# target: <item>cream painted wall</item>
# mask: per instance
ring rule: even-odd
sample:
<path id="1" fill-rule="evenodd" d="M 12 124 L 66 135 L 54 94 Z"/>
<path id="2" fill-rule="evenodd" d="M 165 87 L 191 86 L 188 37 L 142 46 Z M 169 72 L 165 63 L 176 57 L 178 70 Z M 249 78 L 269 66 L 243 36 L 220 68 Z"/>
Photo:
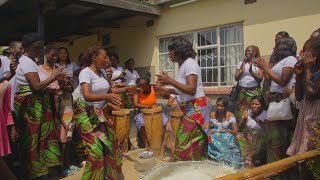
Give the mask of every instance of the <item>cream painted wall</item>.
<path id="1" fill-rule="evenodd" d="M 180 33 L 210 28 L 222 25 L 243 22 L 244 36 L 244 42 L 245 46 L 253 44 L 259 47 L 262 55 L 267 55 L 271 52 L 274 45 L 274 37 L 277 32 L 285 30 L 296 40 L 300 50 L 304 42 L 309 36 L 312 31 L 320 27 L 320 0 L 257 0 L 257 3 L 244 5 L 244 0 L 198 0 L 200 1 L 183 6 L 174 8 L 163 8 L 161 16 L 157 18 L 147 17 L 134 17 L 126 19 L 120 23 L 120 28 L 114 29 L 104 29 L 104 32 L 111 34 L 111 45 L 117 48 L 122 64 L 127 59 L 131 57 L 135 59 L 137 67 L 144 67 L 155 66 L 157 73 L 159 60 L 158 55 L 158 41 L 159 37 Z M 97 40 L 97 36 L 91 36 L 75 40 L 73 46 L 69 46 L 64 43 L 69 49 L 72 58 L 74 61 L 77 57 L 86 47 L 94 45 L 101 45 L 101 42 Z M 154 26 L 150 27 L 146 27 L 146 21 L 151 19 L 155 20 Z"/>
<path id="2" fill-rule="evenodd" d="M 134 17 L 126 20 L 121 23 L 121 28 L 117 29 L 106 29 L 105 32 L 110 32 L 111 36 L 111 40 L 110 44 L 116 47 L 122 63 L 121 62 L 122 66 L 126 60 L 130 58 L 135 58 L 136 67 L 156 66 L 158 61 L 157 56 L 158 51 L 155 46 L 158 42 L 157 35 L 155 34 L 156 30 L 156 26 L 148 27 L 145 26 L 146 21 L 152 19 L 147 17 Z"/>
<path id="3" fill-rule="evenodd" d="M 69 53 L 70 57 L 73 62 L 78 63 L 78 56 L 86 50 L 86 48 L 96 45 L 99 46 L 101 46 L 101 41 L 99 40 L 98 39 L 97 35 L 90 35 L 92 36 L 88 36 L 73 40 L 73 45 L 69 45 L 69 43 L 63 42 L 55 42 L 51 44 L 58 46 L 62 46 L 66 47 L 69 51 Z"/>

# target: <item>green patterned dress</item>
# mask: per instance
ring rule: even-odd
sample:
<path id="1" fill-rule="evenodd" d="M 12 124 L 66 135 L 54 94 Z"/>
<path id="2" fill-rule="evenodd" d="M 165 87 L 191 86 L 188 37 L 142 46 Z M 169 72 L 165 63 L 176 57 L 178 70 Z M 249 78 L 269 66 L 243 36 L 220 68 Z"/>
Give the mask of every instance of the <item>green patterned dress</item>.
<path id="1" fill-rule="evenodd" d="M 249 104 L 254 96 L 260 96 L 262 95 L 262 91 L 260 87 L 255 87 L 257 88 L 251 88 L 247 89 L 245 88 L 241 88 L 241 92 L 240 90 L 236 103 L 235 112 L 236 117 L 238 121 L 242 118 L 242 114 L 241 107 L 242 106 L 247 109 L 249 108 Z"/>
<path id="2" fill-rule="evenodd" d="M 74 115 L 73 117 L 77 128 L 82 138 L 87 142 L 89 155 L 87 161 L 82 178 L 86 180 L 100 180 L 105 179 L 105 177 L 109 180 L 116 180 L 120 172 L 121 174 L 121 168 L 122 162 L 121 151 L 118 146 L 118 142 L 115 136 L 114 125 L 112 120 L 100 109 L 93 106 L 88 106 L 85 101 L 80 98 L 75 103 Z"/>
<path id="3" fill-rule="evenodd" d="M 61 164 L 61 157 L 60 148 L 58 142 L 58 138 L 56 137 L 55 130 L 54 118 L 52 112 L 52 99 L 49 93 L 37 93 L 33 92 L 30 86 L 21 86 L 19 90 L 15 95 L 15 102 L 14 106 L 16 115 L 17 126 L 21 137 L 22 148 L 22 156 L 23 160 L 31 178 L 35 178 L 49 174 L 48 173 L 48 168 L 51 167 L 56 166 Z"/>

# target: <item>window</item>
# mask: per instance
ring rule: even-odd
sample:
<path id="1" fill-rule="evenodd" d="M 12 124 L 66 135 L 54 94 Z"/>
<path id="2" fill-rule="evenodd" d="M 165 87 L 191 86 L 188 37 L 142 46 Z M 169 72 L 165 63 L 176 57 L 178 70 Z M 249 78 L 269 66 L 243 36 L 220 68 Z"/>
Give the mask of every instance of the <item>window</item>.
<path id="1" fill-rule="evenodd" d="M 159 68 L 160 70 L 165 72 L 168 73 L 169 76 L 173 78 L 175 77 L 175 72 L 176 70 L 175 65 L 174 63 L 170 61 L 169 56 L 168 47 L 169 43 L 172 38 L 173 37 L 167 37 L 169 38 L 164 38 L 160 39 L 159 57 Z"/>
<path id="2" fill-rule="evenodd" d="M 174 63 L 169 59 L 169 55 L 168 48 L 169 43 L 173 37 L 172 35 L 171 37 L 163 38 L 160 39 L 159 58 L 159 67 L 160 71 L 162 71 L 167 72 L 170 77 L 175 78 L 176 74 L 177 76 L 178 69 L 178 65 Z M 190 42 L 193 42 L 193 33 L 189 34 L 181 35 L 187 38 Z"/>
<path id="3" fill-rule="evenodd" d="M 197 54 L 196 60 L 201 68 L 201 74 L 204 87 L 205 86 L 231 86 L 235 83 L 234 80 L 234 76 L 236 69 L 237 64 L 240 62 L 243 57 L 243 32 L 242 25 L 230 25 L 228 26 L 223 26 L 203 31 L 199 31 L 187 34 L 179 34 L 174 36 L 178 36 L 182 35 L 185 36 L 192 42 Z M 178 70 L 177 64 L 173 64 L 169 59 L 167 46 L 173 36 L 169 37 L 160 39 L 159 61 L 159 65 L 160 70 L 167 72 L 170 76 L 174 78 Z"/>

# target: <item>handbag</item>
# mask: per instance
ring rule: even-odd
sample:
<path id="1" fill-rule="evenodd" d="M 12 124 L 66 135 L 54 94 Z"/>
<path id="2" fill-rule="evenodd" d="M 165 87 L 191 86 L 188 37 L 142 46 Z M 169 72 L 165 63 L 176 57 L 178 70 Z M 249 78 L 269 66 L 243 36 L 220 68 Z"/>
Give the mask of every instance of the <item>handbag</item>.
<path id="1" fill-rule="evenodd" d="M 229 95 L 229 100 L 232 101 L 236 101 L 241 89 L 241 86 L 239 84 L 239 80 L 236 85 L 232 87 L 231 91 Z"/>
<path id="2" fill-rule="evenodd" d="M 267 118 L 265 118 L 269 121 L 285 120 L 289 120 L 292 119 L 293 115 L 292 114 L 290 102 L 289 98 L 284 98 L 286 99 L 283 99 L 279 102 L 271 102 L 267 111 Z"/>

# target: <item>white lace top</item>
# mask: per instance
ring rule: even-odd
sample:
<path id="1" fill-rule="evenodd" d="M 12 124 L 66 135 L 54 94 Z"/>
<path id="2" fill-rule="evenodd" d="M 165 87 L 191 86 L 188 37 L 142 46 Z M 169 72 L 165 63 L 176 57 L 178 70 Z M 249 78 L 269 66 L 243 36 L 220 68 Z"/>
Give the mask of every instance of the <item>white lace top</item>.
<path id="1" fill-rule="evenodd" d="M 211 124 L 212 122 L 211 129 L 217 130 L 226 129 L 232 130 L 232 123 L 236 123 L 236 118 L 232 116 L 233 117 L 231 117 L 227 120 L 223 122 L 220 122 L 216 119 L 210 119 Z"/>

